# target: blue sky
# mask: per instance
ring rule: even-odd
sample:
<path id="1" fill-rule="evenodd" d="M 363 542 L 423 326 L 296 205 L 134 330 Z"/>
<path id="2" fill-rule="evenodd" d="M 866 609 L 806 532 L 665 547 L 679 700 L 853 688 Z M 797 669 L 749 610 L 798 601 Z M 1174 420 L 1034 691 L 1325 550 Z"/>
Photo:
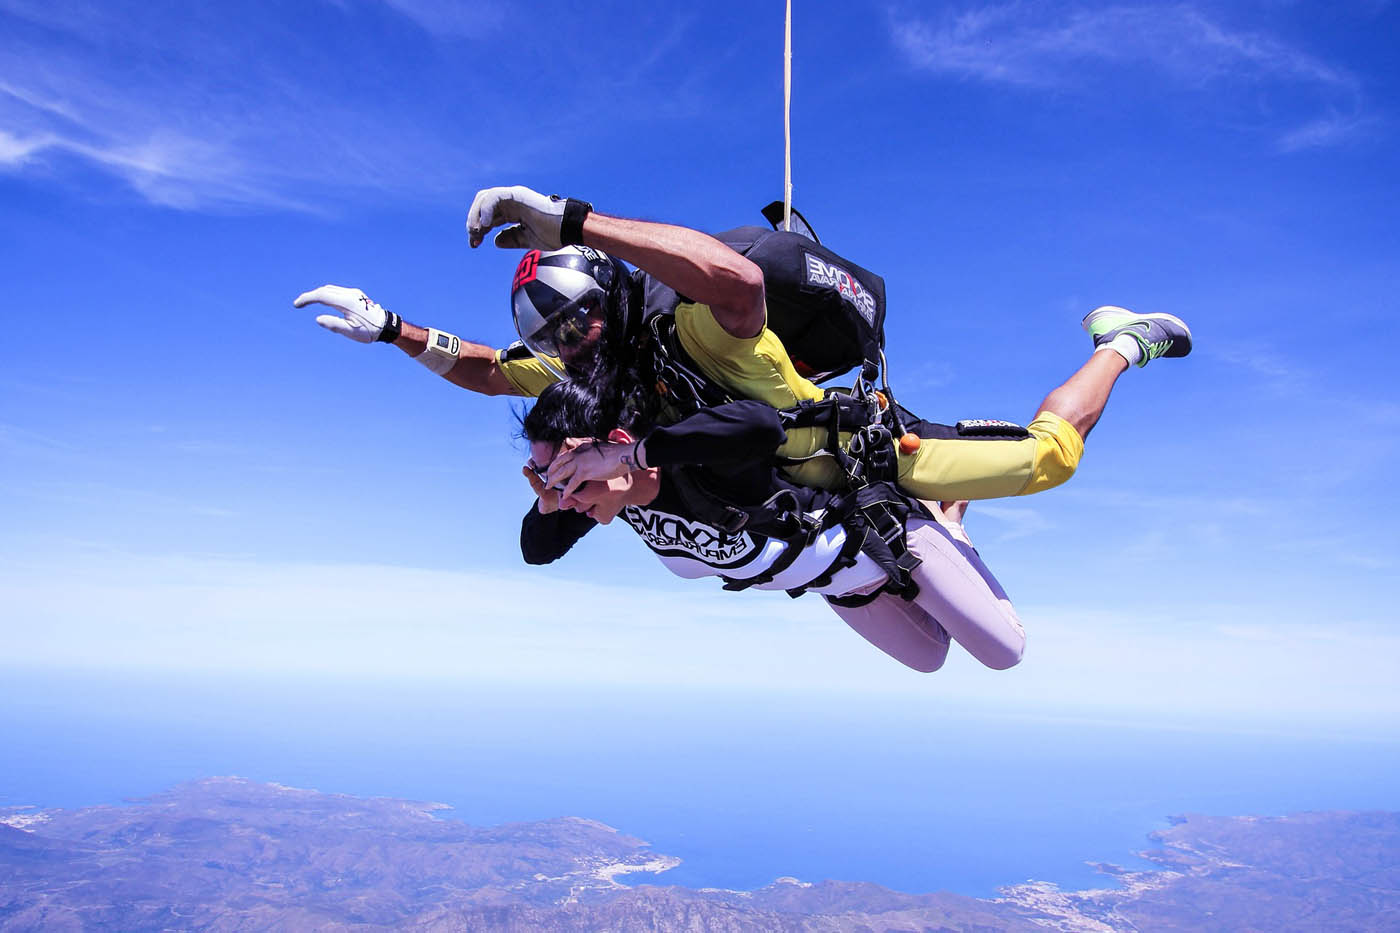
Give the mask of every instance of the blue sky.
<path id="1" fill-rule="evenodd" d="M 1043 714 L 1239 722 L 1258 729 L 1321 727 L 1392 733 L 1400 715 L 1400 636 L 1391 597 L 1400 561 L 1393 480 L 1400 397 L 1387 357 L 1399 329 L 1394 4 L 794 4 L 794 198 L 829 245 L 887 277 L 893 381 L 903 401 L 931 419 L 1030 418 L 1038 401 L 1088 354 L 1078 318 L 1101 303 L 1180 314 L 1194 326 L 1197 352 L 1125 376 L 1073 482 L 1044 496 L 974 505 L 967 527 L 1019 606 L 1030 637 L 1022 667 L 997 674 L 959 654 L 936 676 L 910 675 L 851 635 L 819 604 L 671 580 L 622 526 L 600 531 L 560 566 L 532 571 L 516 555 L 517 520 L 529 503 L 510 403 L 457 391 L 387 347 L 355 345 L 321 330 L 290 299 L 326 281 L 359 287 L 411 320 L 499 346 L 509 340 L 509 253 L 469 250 L 461 222 L 477 187 L 517 183 L 592 200 L 602 210 L 717 229 L 748 221 L 782 192 L 781 5 L 717 4 L 680 12 L 666 5 L 344 0 L 267 5 L 0 1 L 0 261 L 12 330 L 0 353 L 0 634 L 8 667 L 134 671 L 262 671 L 274 674 L 813 689 L 906 694 L 922 703 Z"/>

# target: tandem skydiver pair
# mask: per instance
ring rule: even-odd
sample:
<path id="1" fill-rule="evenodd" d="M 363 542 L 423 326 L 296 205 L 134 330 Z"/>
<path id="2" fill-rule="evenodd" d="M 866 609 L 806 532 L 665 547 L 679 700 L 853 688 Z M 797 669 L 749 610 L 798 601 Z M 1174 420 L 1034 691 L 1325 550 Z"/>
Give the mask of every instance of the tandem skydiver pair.
<path id="1" fill-rule="evenodd" d="M 689 576 L 714 556 L 731 589 L 751 585 L 823 592 L 847 621 L 883 649 L 919 670 L 937 669 L 951 635 L 990 667 L 1007 667 L 1019 660 L 1025 638 L 1008 600 L 965 539 L 958 500 L 1026 494 L 1050 488 L 1071 476 L 1116 381 L 1130 364 L 1189 353 L 1190 330 L 1173 316 L 1100 307 L 1083 320 L 1096 345 L 1087 362 L 1046 398 L 1025 430 L 1003 422 L 967 422 L 947 427 L 921 422 L 873 387 L 865 370 L 839 407 L 827 406 L 824 390 L 798 373 L 782 342 L 766 324 L 765 270 L 721 241 L 688 228 L 607 216 L 576 200 L 551 199 L 519 186 L 481 191 L 467 220 L 473 247 L 495 226 L 514 224 L 495 238 L 498 246 L 528 249 L 513 282 L 512 303 L 521 342 L 498 351 L 404 321 L 355 290 L 328 285 L 299 296 L 295 305 L 325 304 L 340 313 L 319 315 L 318 324 L 361 342 L 391 342 L 458 386 L 487 394 L 538 395 L 553 384 L 543 413 L 526 417 L 526 431 L 534 431 L 531 467 L 545 469 L 549 484 L 563 487 L 557 498 L 531 469 L 525 470 L 541 498 L 533 514 L 549 515 L 550 501 L 597 515 L 608 496 L 670 568 Z M 667 321 L 671 352 L 660 353 L 656 314 L 647 315 L 647 288 L 659 282 L 676 293 Z M 526 518 L 527 547 L 536 559 L 558 548 L 540 545 L 559 529 Z M 681 400 L 668 359 L 703 390 Z M 884 420 L 908 429 L 902 438 L 863 430 Z M 737 451 L 735 435 L 751 439 L 737 466 L 718 453 Z M 820 270 L 841 286 L 838 264 L 819 258 Z M 801 421 L 802 407 L 838 413 Z M 843 291 L 855 306 L 861 297 L 859 280 Z M 851 417 L 866 400 L 869 418 Z M 881 543 L 892 552 L 882 565 Z"/>

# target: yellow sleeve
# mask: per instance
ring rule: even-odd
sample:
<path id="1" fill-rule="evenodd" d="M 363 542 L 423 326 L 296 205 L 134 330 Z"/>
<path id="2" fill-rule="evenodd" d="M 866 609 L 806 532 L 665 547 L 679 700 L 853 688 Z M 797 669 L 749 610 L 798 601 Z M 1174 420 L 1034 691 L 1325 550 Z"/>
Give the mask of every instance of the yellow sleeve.
<path id="1" fill-rule="evenodd" d="M 757 336 L 750 338 L 737 338 L 727 333 L 716 320 L 709 306 L 696 303 L 681 303 L 675 311 L 676 331 L 681 345 L 705 375 L 716 381 L 738 398 L 763 401 L 777 408 L 790 407 L 800 401 L 823 398 L 823 390 L 797 373 L 786 350 L 777 336 L 765 326 Z"/>
<path id="2" fill-rule="evenodd" d="M 505 348 L 496 351 L 496 358 L 499 369 L 505 377 L 520 394 L 530 397 L 536 397 L 551 384 L 557 381 L 557 377 L 529 352 L 521 342 L 518 341 Z M 556 366 L 562 370 L 562 363 L 554 361 Z"/>

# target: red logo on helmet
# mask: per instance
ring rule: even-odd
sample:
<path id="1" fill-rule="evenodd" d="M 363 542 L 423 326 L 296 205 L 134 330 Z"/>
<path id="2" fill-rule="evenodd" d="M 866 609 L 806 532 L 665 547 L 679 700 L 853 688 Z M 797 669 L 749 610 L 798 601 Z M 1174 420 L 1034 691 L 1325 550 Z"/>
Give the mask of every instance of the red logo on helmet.
<path id="1" fill-rule="evenodd" d="M 528 283 L 536 280 L 538 262 L 541 254 L 540 250 L 536 249 L 527 252 L 522 259 L 517 268 L 512 287 L 513 292 Z"/>

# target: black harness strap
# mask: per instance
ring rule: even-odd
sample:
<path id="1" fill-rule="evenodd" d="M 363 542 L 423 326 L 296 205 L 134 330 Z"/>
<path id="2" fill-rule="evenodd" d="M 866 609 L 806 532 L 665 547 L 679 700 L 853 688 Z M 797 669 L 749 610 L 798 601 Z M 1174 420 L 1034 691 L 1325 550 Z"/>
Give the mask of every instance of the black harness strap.
<path id="1" fill-rule="evenodd" d="M 822 399 L 801 401 L 795 406 L 779 410 L 780 421 L 785 430 L 814 427 L 831 427 L 835 419 L 850 425 L 868 423 L 873 419 L 870 402 L 840 390 L 828 390 Z"/>
<path id="2" fill-rule="evenodd" d="M 652 377 L 655 381 L 655 387 L 664 404 L 671 409 L 675 420 L 680 420 L 706 407 L 711 407 L 734 401 L 733 397 L 702 373 L 681 344 L 675 333 L 675 319 L 673 314 L 661 313 L 652 316 L 647 322 L 649 333 L 647 340 Z"/>
<path id="3" fill-rule="evenodd" d="M 771 582 L 775 577 L 790 567 L 800 555 L 805 545 L 800 545 L 795 542 L 787 542 L 787 546 L 768 569 L 761 573 L 749 578 L 739 579 L 721 575 L 723 582 L 723 589 L 730 591 L 741 591 L 751 587 Z"/>
<path id="4" fill-rule="evenodd" d="M 822 530 L 822 521 L 804 511 L 795 493 L 790 489 L 782 489 L 757 506 L 739 505 L 726 500 L 708 488 L 691 470 L 684 467 L 671 468 L 670 478 L 686 507 L 698 518 L 727 535 L 736 535 L 746 530 L 782 540 L 787 545 L 768 569 L 757 575 L 742 579 L 721 575 L 726 590 L 737 591 L 768 583 L 791 566 Z"/>
<path id="5" fill-rule="evenodd" d="M 825 596 L 826 600 L 833 605 L 844 608 L 857 608 L 865 606 L 879 598 L 886 591 L 883 587 L 869 593 L 844 596 Z"/>
<path id="6" fill-rule="evenodd" d="M 788 595 L 795 598 L 804 594 L 807 590 L 823 587 L 829 584 L 837 573 L 854 565 L 858 556 L 864 548 L 865 533 L 848 523 L 843 523 L 846 530 L 846 538 L 836 560 L 832 564 L 827 571 L 802 586 L 786 590 Z"/>
<path id="7" fill-rule="evenodd" d="M 731 535 L 750 530 L 805 547 L 813 541 L 822 528 L 822 522 L 803 511 L 795 493 L 789 489 L 781 489 L 763 502 L 753 506 L 738 504 L 727 500 L 707 487 L 691 470 L 684 466 L 670 469 L 670 477 L 686 507 L 699 519 Z"/>
<path id="8" fill-rule="evenodd" d="M 917 595 L 918 587 L 911 575 L 922 561 L 907 548 L 906 524 L 911 513 L 931 517 L 923 505 L 900 491 L 890 481 L 868 485 L 855 491 L 856 513 L 867 527 L 864 550 L 890 577 L 885 589 L 898 595 L 907 601 Z"/>

